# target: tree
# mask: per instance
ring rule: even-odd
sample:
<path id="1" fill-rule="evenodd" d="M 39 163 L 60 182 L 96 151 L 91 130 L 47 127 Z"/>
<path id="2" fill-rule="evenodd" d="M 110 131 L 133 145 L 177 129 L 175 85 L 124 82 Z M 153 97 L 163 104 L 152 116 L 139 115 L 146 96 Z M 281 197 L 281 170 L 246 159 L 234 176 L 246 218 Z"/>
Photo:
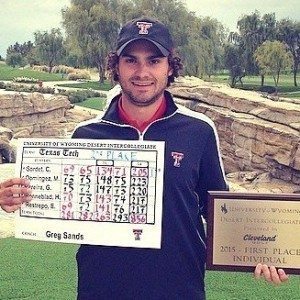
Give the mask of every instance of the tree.
<path id="1" fill-rule="evenodd" d="M 30 58 L 32 54 L 34 49 L 34 44 L 30 41 L 29 41 L 22 44 L 20 44 L 17 42 L 13 45 L 9 46 L 7 50 L 6 51 L 6 63 L 11 66 L 15 67 L 16 66 L 20 66 L 22 67 L 31 62 Z"/>
<path id="2" fill-rule="evenodd" d="M 81 0 L 72 0 L 70 7 L 63 11 L 63 24 L 66 30 L 67 44 L 68 51 L 79 58 L 82 64 L 93 67 L 97 67 L 99 75 L 99 81 L 103 83 L 105 76 L 105 71 L 106 59 L 108 52 L 114 48 L 115 41 L 117 37 L 118 31 L 121 25 L 119 21 L 119 17 L 118 13 L 121 5 L 120 1 L 116 0 L 102 0 L 98 1 L 94 0 L 85 1 Z"/>
<path id="3" fill-rule="evenodd" d="M 179 48 L 181 56 L 184 62 L 185 70 L 188 75 L 202 77 L 205 75 L 210 76 L 216 72 L 216 70 L 220 69 L 223 59 L 222 42 L 223 44 L 221 25 L 216 20 L 208 18 L 201 19 L 196 17 L 193 20 L 189 18 L 189 25 L 188 30 L 183 34 L 187 37 L 187 42 Z"/>
<path id="4" fill-rule="evenodd" d="M 230 74 L 231 81 L 230 84 L 231 87 L 236 87 L 237 82 L 241 82 L 242 86 L 243 85 L 242 81 L 242 77 L 246 76 L 245 75 L 245 72 L 243 64 L 243 61 L 240 49 L 239 47 L 235 45 L 234 45 L 229 44 L 225 45 L 224 55 L 225 67 L 229 70 Z"/>
<path id="5" fill-rule="evenodd" d="M 198 39 L 192 38 L 188 44 L 181 48 L 181 53 L 183 53 L 182 57 L 184 62 L 185 70 L 186 74 L 190 76 L 193 76 L 202 77 L 205 72 L 204 66 L 205 64 L 203 48 L 202 49 L 203 44 L 200 43 Z"/>
<path id="6" fill-rule="evenodd" d="M 288 19 L 283 19 L 278 23 L 277 28 L 277 36 L 280 41 L 286 44 L 286 45 L 290 51 L 293 57 L 293 70 L 294 82 L 294 86 L 297 86 L 297 77 L 298 69 L 300 61 L 300 22 L 293 21 Z"/>
<path id="7" fill-rule="evenodd" d="M 281 72 L 285 69 L 292 66 L 292 56 L 289 50 L 287 50 L 284 44 L 278 41 L 266 41 L 259 47 L 257 49 L 254 54 L 254 57 L 260 69 L 262 69 L 264 72 L 272 74 L 276 88 L 278 86 L 279 78 Z"/>
<path id="8" fill-rule="evenodd" d="M 63 11 L 63 23 L 66 30 L 67 51 L 80 58 L 81 63 L 90 66 L 94 66 L 98 68 L 100 81 L 103 81 L 105 74 L 105 69 L 106 57 L 109 51 L 115 49 L 115 41 L 121 25 L 131 19 L 145 15 L 162 20 L 167 25 L 171 32 L 177 49 L 184 62 L 185 69 L 189 74 L 202 76 L 204 74 L 211 75 L 219 67 L 222 62 L 222 42 L 224 39 L 223 26 L 215 20 L 208 18 L 203 19 L 196 17 L 194 13 L 189 12 L 182 1 L 178 0 L 92 0 L 85 1 L 80 0 L 72 0 L 70 7 Z"/>
<path id="9" fill-rule="evenodd" d="M 201 20 L 201 26 L 200 35 L 202 40 L 205 56 L 204 55 L 205 65 L 204 63 L 205 74 L 209 76 L 209 77 L 222 67 L 223 62 L 225 34 L 223 25 L 216 20 L 206 17 Z"/>
<path id="10" fill-rule="evenodd" d="M 26 63 L 24 59 L 20 53 L 16 52 L 11 52 L 6 55 L 6 64 L 13 67 L 14 69 L 17 65 L 18 66 L 22 67 L 26 65 Z"/>
<path id="11" fill-rule="evenodd" d="M 38 59 L 36 55 L 35 48 L 34 44 L 30 41 L 28 41 L 22 45 L 21 50 L 22 55 L 25 59 L 27 63 L 31 66 L 38 63 Z"/>
<path id="12" fill-rule="evenodd" d="M 183 2 L 179 0 L 132 0 L 128 3 L 132 3 L 131 11 L 132 11 L 130 15 L 125 17 L 127 21 L 132 18 L 139 17 L 145 15 L 156 18 L 162 21 L 169 29 L 173 37 L 175 43 L 178 48 L 188 43 L 188 39 L 187 34 L 190 29 L 191 24 L 193 23 L 196 17 L 195 17 L 194 13 L 189 12 Z"/>
<path id="13" fill-rule="evenodd" d="M 49 34 L 47 31 L 42 32 L 38 31 L 34 33 L 35 41 L 35 52 L 40 62 L 47 65 L 49 68 L 49 73 L 50 73 L 54 65 L 59 64 L 64 55 L 63 37 L 59 28 L 52 28 Z"/>
<path id="14" fill-rule="evenodd" d="M 274 40 L 276 32 L 276 19 L 274 13 L 270 14 L 266 14 L 261 17 L 259 12 L 256 11 L 250 15 L 245 15 L 240 18 L 237 23 L 238 33 L 234 32 L 230 33 L 229 40 L 234 44 L 240 47 L 245 68 L 246 73 L 250 75 L 255 75 L 259 73 L 258 67 L 253 57 L 255 51 L 264 41 L 269 40 Z M 262 86 L 264 81 L 264 77 L 261 72 L 262 78 Z"/>
<path id="15" fill-rule="evenodd" d="M 157 18 L 161 20 L 167 25 L 171 32 L 180 55 L 184 63 L 186 74 L 202 77 L 204 74 L 209 76 L 215 72 L 219 68 L 222 63 L 223 47 L 223 43 L 225 39 L 224 29 L 222 25 L 216 20 L 208 17 L 204 18 L 197 17 L 193 12 L 189 12 L 183 2 L 179 0 L 134 0 L 135 6 L 135 10 L 138 12 L 136 16 L 146 14 Z"/>

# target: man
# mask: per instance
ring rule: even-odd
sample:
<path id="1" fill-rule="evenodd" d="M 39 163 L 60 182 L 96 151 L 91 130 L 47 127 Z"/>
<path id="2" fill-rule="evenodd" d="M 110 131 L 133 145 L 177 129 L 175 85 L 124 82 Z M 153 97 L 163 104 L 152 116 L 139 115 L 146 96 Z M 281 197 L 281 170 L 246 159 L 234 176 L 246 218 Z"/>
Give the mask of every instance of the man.
<path id="1" fill-rule="evenodd" d="M 149 18 L 139 18 L 125 24 L 118 37 L 116 51 L 109 55 L 108 68 L 115 81 L 119 82 L 122 92 L 113 99 L 103 117 L 88 121 L 77 126 L 72 138 L 165 141 L 164 183 L 161 249 L 152 249 L 82 245 L 77 253 L 78 273 L 78 299 L 205 299 L 204 280 L 206 253 L 205 234 L 201 216 L 207 216 L 207 190 L 226 190 L 227 186 L 219 151 L 218 139 L 213 123 L 205 116 L 176 105 L 170 93 L 165 90 L 178 74 L 182 66 L 179 58 L 175 56 L 173 42 L 168 29 L 159 21 Z M 287 280 L 287 275 L 281 270 L 258 265 L 254 274 L 259 278 L 262 273 L 267 280 L 277 283 Z M 20 194 L 26 194 L 28 190 L 20 190 Z"/>

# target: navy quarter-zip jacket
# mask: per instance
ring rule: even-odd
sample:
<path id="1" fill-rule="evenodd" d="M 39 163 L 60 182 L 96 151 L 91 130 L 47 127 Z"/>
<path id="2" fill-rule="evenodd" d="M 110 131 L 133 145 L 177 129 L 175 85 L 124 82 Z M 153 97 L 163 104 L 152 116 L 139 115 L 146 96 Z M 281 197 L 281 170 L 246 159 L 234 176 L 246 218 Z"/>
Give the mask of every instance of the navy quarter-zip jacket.
<path id="1" fill-rule="evenodd" d="M 162 238 L 161 249 L 154 249 L 85 245 L 81 245 L 77 253 L 78 275 L 78 299 L 123 299 L 173 299 L 205 299 L 204 284 L 204 278 L 206 255 L 205 234 L 201 216 L 206 217 L 207 211 L 207 191 L 212 190 L 226 190 L 227 186 L 220 154 L 218 138 L 215 127 L 211 120 L 204 115 L 176 105 L 170 93 L 166 92 L 167 110 L 164 117 L 153 122 L 141 133 L 135 128 L 120 121 L 118 113 L 118 96 L 114 98 L 103 117 L 81 123 L 74 131 L 72 138 L 97 139 L 137 140 L 165 141 L 165 158 L 163 194 Z M 177 162 L 173 152 L 180 153 L 181 160 Z"/>

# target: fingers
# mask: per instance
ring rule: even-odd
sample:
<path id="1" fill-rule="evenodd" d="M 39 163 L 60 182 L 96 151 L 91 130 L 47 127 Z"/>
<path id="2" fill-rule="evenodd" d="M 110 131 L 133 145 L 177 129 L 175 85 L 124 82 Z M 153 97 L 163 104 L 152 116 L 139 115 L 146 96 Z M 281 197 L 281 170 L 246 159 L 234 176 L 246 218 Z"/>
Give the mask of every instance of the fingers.
<path id="1" fill-rule="evenodd" d="M 266 281 L 272 282 L 277 285 L 281 283 L 281 281 L 277 272 L 276 268 L 273 266 L 272 266 L 269 268 L 270 272 L 269 270 L 270 275 L 270 279 Z"/>
<path id="2" fill-rule="evenodd" d="M 258 264 L 255 269 L 255 270 L 254 274 L 257 279 L 261 277 L 262 275 L 265 279 L 265 280 L 271 283 L 277 284 L 277 285 L 288 280 L 288 274 L 287 276 L 283 269 L 278 269 L 278 270 L 273 266 L 268 267 L 267 265 Z"/>
<path id="3" fill-rule="evenodd" d="M 13 178 L 8 180 L 7 180 L 0 184 L 0 204 L 2 208 L 3 209 L 8 212 L 10 212 L 14 211 L 19 208 L 22 203 L 31 201 L 32 197 L 31 196 L 32 191 L 29 187 L 30 183 L 28 180 L 20 178 Z"/>
<path id="4" fill-rule="evenodd" d="M 285 272 L 283 269 L 278 269 L 279 279 L 280 277 L 281 282 L 285 282 L 288 281 L 289 277 Z"/>
<path id="5" fill-rule="evenodd" d="M 9 179 L 1 183 L 0 186 L 1 189 L 14 186 L 14 185 L 25 186 L 29 187 L 30 185 L 30 181 L 26 179 L 22 178 L 12 178 L 10 179 Z"/>
<path id="6" fill-rule="evenodd" d="M 1 205 L 1 207 L 5 212 L 10 213 L 15 211 L 21 207 L 21 204 L 18 204 L 14 205 Z"/>
<path id="7" fill-rule="evenodd" d="M 4 193 L 1 195 L 0 202 L 1 205 L 11 205 L 9 206 L 21 204 L 25 202 L 28 202 L 32 200 L 31 194 L 31 190 L 15 189 L 14 188 L 15 191 L 14 192 L 10 192 Z"/>
<path id="8" fill-rule="evenodd" d="M 258 264 L 256 267 L 254 274 L 255 274 L 255 278 L 259 279 L 262 275 L 264 277 L 266 281 L 270 282 L 272 281 L 271 276 L 271 274 L 268 266 L 266 265 Z"/>
<path id="9" fill-rule="evenodd" d="M 257 264 L 256 269 L 255 267 L 254 275 L 256 279 L 259 279 L 261 277 L 262 269 L 262 264 L 258 263 L 260 264 Z"/>
<path id="10" fill-rule="evenodd" d="M 24 187 L 12 186 L 14 187 L 9 187 L 0 190 L 0 198 L 3 199 L 7 198 L 7 199 L 23 197 L 26 196 L 24 197 L 31 195 L 31 189 L 27 188 L 28 187 Z"/>

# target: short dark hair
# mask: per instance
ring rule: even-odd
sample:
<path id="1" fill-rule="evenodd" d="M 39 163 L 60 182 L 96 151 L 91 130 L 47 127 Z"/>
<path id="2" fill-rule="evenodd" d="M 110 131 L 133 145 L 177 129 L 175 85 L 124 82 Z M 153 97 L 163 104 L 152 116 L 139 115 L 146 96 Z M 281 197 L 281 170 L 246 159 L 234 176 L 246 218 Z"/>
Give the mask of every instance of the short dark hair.
<path id="1" fill-rule="evenodd" d="M 167 86 L 170 86 L 171 83 L 174 82 L 175 78 L 179 76 L 180 75 L 180 71 L 183 69 L 183 65 L 179 56 L 175 55 L 176 54 L 172 51 L 168 56 L 168 60 L 169 64 L 173 71 L 173 73 L 168 77 L 168 81 Z M 107 62 L 107 70 L 110 76 L 115 82 L 119 82 L 119 77 L 116 69 L 119 62 L 119 57 L 115 51 L 108 53 Z"/>

